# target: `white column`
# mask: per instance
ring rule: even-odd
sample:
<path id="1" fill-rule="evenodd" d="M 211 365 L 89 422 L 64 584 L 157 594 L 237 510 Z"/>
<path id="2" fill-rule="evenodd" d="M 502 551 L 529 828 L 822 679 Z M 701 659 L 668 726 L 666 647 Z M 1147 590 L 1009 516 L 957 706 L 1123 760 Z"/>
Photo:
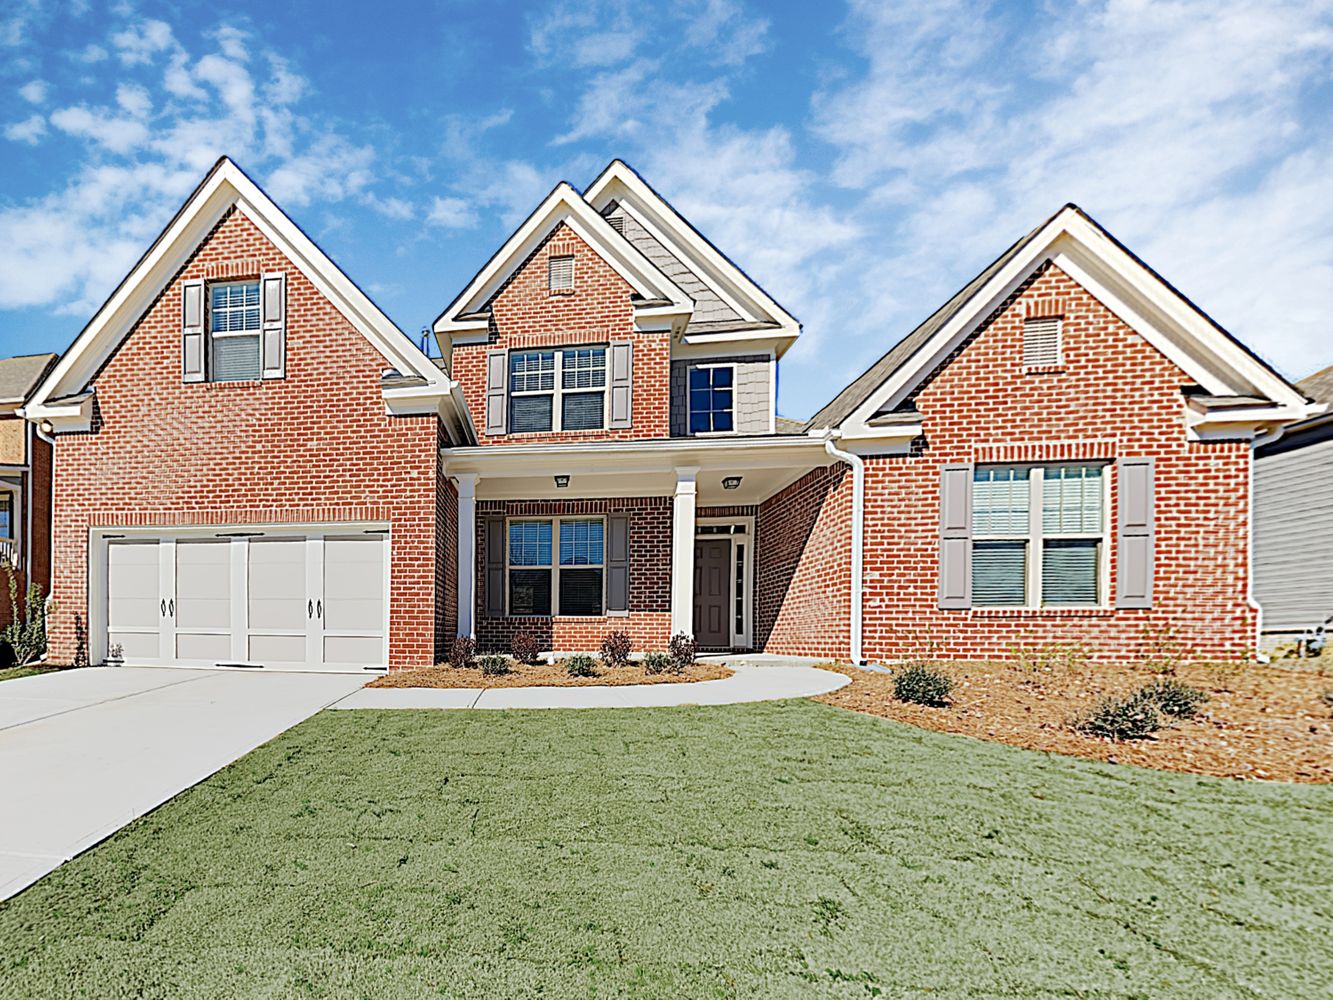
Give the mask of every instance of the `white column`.
<path id="1" fill-rule="evenodd" d="M 457 517 L 458 542 L 457 547 L 457 635 L 470 637 L 474 632 L 476 557 L 476 486 L 478 475 L 471 473 L 457 475 L 458 506 Z"/>
<path id="2" fill-rule="evenodd" d="M 673 503 L 671 597 L 671 630 L 673 635 L 680 631 L 693 636 L 694 576 L 694 558 L 696 529 L 697 467 L 676 468 L 677 480 Z"/>

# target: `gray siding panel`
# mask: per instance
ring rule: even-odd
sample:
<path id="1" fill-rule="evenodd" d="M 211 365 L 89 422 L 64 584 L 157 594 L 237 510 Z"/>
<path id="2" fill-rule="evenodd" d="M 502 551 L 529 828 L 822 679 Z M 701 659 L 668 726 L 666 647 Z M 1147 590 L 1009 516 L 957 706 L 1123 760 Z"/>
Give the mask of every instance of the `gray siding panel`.
<path id="1" fill-rule="evenodd" d="M 772 362 L 768 355 L 745 355 L 735 357 L 699 359 L 678 359 L 671 362 L 671 378 L 670 432 L 672 436 L 688 436 L 688 371 L 695 364 L 732 363 L 736 369 L 734 388 L 734 419 L 737 432 L 743 434 L 770 434 L 770 416 L 772 411 L 770 370 Z"/>
<path id="2" fill-rule="evenodd" d="M 1304 630 L 1333 614 L 1333 441 L 1324 441 L 1304 448 L 1264 457 L 1255 460 L 1254 567 L 1256 596 L 1263 609 L 1264 631 Z"/>

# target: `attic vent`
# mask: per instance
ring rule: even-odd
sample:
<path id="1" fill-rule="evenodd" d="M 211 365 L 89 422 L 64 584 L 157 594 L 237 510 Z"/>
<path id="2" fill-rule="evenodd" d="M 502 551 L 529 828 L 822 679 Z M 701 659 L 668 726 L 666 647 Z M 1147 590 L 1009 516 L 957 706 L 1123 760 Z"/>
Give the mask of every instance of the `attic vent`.
<path id="1" fill-rule="evenodd" d="M 1061 364 L 1061 346 L 1062 318 L 1055 316 L 1026 318 L 1024 325 L 1023 346 L 1023 367 L 1028 368 L 1039 368 L 1054 367 Z"/>
<path id="2" fill-rule="evenodd" d="M 574 266 L 574 256 L 551 256 L 548 260 L 548 287 L 550 291 L 567 290 L 573 290 Z"/>
<path id="3" fill-rule="evenodd" d="M 625 219 L 624 215 L 609 216 L 607 220 L 611 227 L 618 233 L 624 235 Z"/>

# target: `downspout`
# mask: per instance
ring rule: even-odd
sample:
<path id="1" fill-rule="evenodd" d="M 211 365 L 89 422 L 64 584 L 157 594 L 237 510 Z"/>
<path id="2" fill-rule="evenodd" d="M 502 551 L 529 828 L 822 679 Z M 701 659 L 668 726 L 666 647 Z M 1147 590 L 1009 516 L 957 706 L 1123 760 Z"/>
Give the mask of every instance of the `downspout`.
<path id="1" fill-rule="evenodd" d="M 853 665 L 864 665 L 863 650 L 863 595 L 865 471 L 863 459 L 858 455 L 838 449 L 833 442 L 838 433 L 830 430 L 824 440 L 824 447 L 828 455 L 849 465 L 852 469 L 853 485 L 851 537 L 851 600 L 849 637 L 850 641 L 850 658 Z"/>

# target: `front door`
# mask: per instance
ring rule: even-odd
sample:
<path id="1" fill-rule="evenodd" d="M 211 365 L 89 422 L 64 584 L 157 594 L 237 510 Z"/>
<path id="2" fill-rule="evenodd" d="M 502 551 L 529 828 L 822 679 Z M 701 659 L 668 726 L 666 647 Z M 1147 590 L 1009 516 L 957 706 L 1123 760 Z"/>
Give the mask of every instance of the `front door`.
<path id="1" fill-rule="evenodd" d="M 697 644 L 705 648 L 725 648 L 731 645 L 731 635 L 729 626 L 731 545 L 730 538 L 703 539 L 696 540 L 695 555 L 694 616 L 694 631 Z"/>

